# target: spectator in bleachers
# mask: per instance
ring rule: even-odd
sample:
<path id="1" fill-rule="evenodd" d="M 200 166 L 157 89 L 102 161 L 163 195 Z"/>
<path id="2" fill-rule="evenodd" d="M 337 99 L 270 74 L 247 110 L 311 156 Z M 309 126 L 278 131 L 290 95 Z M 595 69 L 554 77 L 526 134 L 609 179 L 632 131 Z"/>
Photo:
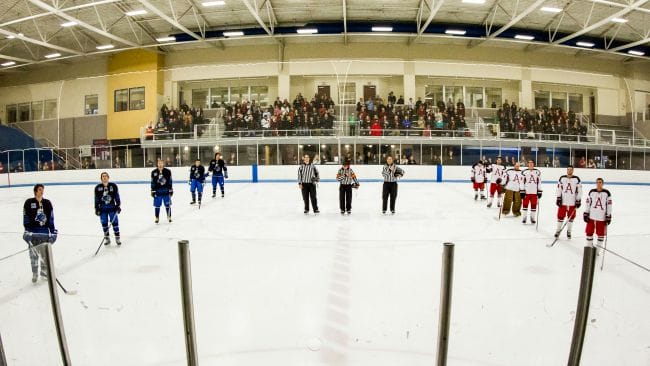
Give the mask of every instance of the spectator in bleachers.
<path id="1" fill-rule="evenodd" d="M 382 136 L 382 126 L 377 118 L 375 118 L 371 126 L 370 131 L 370 135 L 378 137 L 378 136 Z"/>
<path id="2" fill-rule="evenodd" d="M 0 174 L 6 173 L 5 172 L 5 168 L 2 162 L 0 162 Z"/>

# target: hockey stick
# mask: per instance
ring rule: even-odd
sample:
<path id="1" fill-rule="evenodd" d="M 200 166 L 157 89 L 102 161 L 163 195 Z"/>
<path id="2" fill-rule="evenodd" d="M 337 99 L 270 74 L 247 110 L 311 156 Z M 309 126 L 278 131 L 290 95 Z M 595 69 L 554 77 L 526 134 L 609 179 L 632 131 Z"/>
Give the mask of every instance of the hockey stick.
<path id="1" fill-rule="evenodd" d="M 571 220 L 572 213 L 569 213 L 567 219 L 563 224 L 560 229 L 556 232 L 556 236 L 551 244 L 548 244 L 547 247 L 552 247 L 559 241 L 560 235 L 561 233 Z M 576 209 L 576 208 L 573 205 L 574 209 L 574 214 Z"/>
<path id="2" fill-rule="evenodd" d="M 69 295 L 73 295 L 77 294 L 77 290 L 69 290 L 69 291 L 65 288 L 63 286 L 60 281 L 56 277 L 55 280 L 59 286 L 64 292 L 65 294 Z M 43 266 L 45 262 L 41 257 L 35 247 L 30 240 L 30 245 L 29 249 L 42 263 Z"/>
<path id="3" fill-rule="evenodd" d="M 96 256 L 99 252 L 104 243 L 105 237 L 104 238 L 100 243 L 100 244 L 93 256 Z M 113 218 L 109 224 L 108 228 L 110 229 L 113 225 L 116 218 L 117 218 L 118 214 L 116 211 L 115 214 Z"/>
<path id="4" fill-rule="evenodd" d="M 541 198 L 539 198 L 537 203 L 536 222 L 536 231 L 539 231 L 539 214 L 541 206 L 540 201 L 541 203 Z"/>
<path id="5" fill-rule="evenodd" d="M 603 249 L 603 253 L 601 261 L 601 265 L 600 270 L 602 271 L 604 267 L 605 255 L 607 251 L 607 247 L 606 249 L 607 244 L 607 240 L 608 236 L 607 233 L 608 229 L 608 225 L 606 223 L 605 225 L 605 235 Z"/>
<path id="6" fill-rule="evenodd" d="M 63 291 L 66 295 L 73 295 L 77 294 L 77 291 L 75 290 L 67 290 L 61 283 L 58 279 L 57 277 L 56 280 L 56 281 L 59 286 Z"/>

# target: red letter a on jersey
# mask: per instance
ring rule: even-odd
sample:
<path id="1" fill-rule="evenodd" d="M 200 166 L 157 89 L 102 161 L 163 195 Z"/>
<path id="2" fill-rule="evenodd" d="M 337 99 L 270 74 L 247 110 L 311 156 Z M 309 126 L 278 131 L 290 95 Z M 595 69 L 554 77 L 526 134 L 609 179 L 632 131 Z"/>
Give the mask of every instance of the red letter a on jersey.
<path id="1" fill-rule="evenodd" d="M 594 205 L 594 208 L 599 208 L 603 210 L 604 210 L 604 208 L 602 204 L 602 201 L 600 197 L 598 197 Z"/>

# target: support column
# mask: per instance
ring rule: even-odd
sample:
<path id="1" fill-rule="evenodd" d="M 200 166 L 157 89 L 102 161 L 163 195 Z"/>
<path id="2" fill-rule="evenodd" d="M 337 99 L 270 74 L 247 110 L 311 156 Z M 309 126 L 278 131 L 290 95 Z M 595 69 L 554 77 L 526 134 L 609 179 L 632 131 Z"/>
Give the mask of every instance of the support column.
<path id="1" fill-rule="evenodd" d="M 406 62 L 404 65 L 404 74 L 403 79 L 404 87 L 403 85 L 404 91 L 404 96 L 405 102 L 408 102 L 409 98 L 412 98 L 414 102 L 417 100 L 416 95 L 415 69 L 414 62 Z"/>
<path id="2" fill-rule="evenodd" d="M 522 72 L 522 77 L 520 85 L 520 90 L 519 95 L 520 99 L 518 105 L 522 108 L 534 109 L 534 99 L 532 87 L 531 73 L 529 69 L 523 69 Z"/>
<path id="3" fill-rule="evenodd" d="M 278 96 L 282 101 L 286 98 L 291 101 L 290 88 L 290 76 L 288 73 L 286 66 L 279 74 L 278 77 Z"/>

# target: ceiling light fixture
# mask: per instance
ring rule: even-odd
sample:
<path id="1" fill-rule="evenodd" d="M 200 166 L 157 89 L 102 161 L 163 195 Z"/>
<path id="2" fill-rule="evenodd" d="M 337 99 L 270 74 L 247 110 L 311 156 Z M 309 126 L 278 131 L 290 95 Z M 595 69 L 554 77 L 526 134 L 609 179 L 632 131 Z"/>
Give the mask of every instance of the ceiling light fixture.
<path id="1" fill-rule="evenodd" d="M 448 29 L 444 32 L 447 34 L 454 35 L 465 35 L 466 33 L 466 31 L 464 30 L 452 29 Z"/>
<path id="2" fill-rule="evenodd" d="M 223 36 L 228 37 L 235 37 L 244 36 L 244 32 L 242 31 L 226 31 L 228 32 L 223 32 Z"/>
<path id="3" fill-rule="evenodd" d="M 373 32 L 392 32 L 393 30 L 393 28 L 389 26 L 374 26 L 371 28 Z"/>
<path id="4" fill-rule="evenodd" d="M 78 25 L 78 23 L 74 21 L 71 21 L 63 23 L 60 25 L 63 27 L 70 27 Z"/>
<path id="5" fill-rule="evenodd" d="M 43 56 L 48 59 L 56 58 L 61 56 L 61 54 L 59 53 L 54 53 L 50 54 Z"/>
<path id="6" fill-rule="evenodd" d="M 522 35 L 516 34 L 515 37 L 517 39 L 531 41 L 529 40 L 534 40 L 535 37 L 534 36 L 526 35 Z"/>
<path id="7" fill-rule="evenodd" d="M 472 4 L 484 4 L 485 2 L 485 0 L 462 0 L 463 3 Z"/>
<path id="8" fill-rule="evenodd" d="M 630 50 L 626 53 L 633 55 L 640 56 L 644 56 L 645 54 L 645 52 L 634 50 Z"/>
<path id="9" fill-rule="evenodd" d="M 140 10 L 135 10 L 126 12 L 125 15 L 133 17 L 134 16 L 142 15 L 147 14 L 147 10 L 143 9 L 138 9 Z"/>
<path id="10" fill-rule="evenodd" d="M 2 63 L 1 66 L 4 67 L 12 66 L 16 64 L 16 62 L 12 61 L 7 61 L 9 62 Z"/>
<path id="11" fill-rule="evenodd" d="M 97 50 L 104 50 L 113 49 L 115 46 L 111 44 L 107 44 L 109 45 L 101 45 L 96 47 Z"/>
<path id="12" fill-rule="evenodd" d="M 297 33 L 302 34 L 314 34 L 318 33 L 318 29 L 314 28 L 302 28 L 304 29 L 299 29 L 298 28 Z"/>
<path id="13" fill-rule="evenodd" d="M 157 38 L 156 41 L 161 43 L 168 42 L 172 42 L 176 41 L 176 38 L 172 36 L 169 36 L 165 37 Z"/>
<path id="14" fill-rule="evenodd" d="M 202 3 L 202 6 L 207 7 L 220 6 L 224 6 L 226 1 L 220 0 L 216 1 L 207 1 Z"/>
<path id="15" fill-rule="evenodd" d="M 628 21 L 627 19 L 621 18 L 615 18 L 611 19 L 612 22 L 619 23 L 627 23 Z"/>
<path id="16" fill-rule="evenodd" d="M 578 46 L 582 47 L 586 47 L 590 48 L 595 46 L 595 44 L 591 42 L 578 41 L 576 44 Z"/>
<path id="17" fill-rule="evenodd" d="M 554 13 L 558 13 L 562 11 L 563 9 L 551 6 L 545 6 L 540 9 L 541 10 L 545 12 Z"/>

